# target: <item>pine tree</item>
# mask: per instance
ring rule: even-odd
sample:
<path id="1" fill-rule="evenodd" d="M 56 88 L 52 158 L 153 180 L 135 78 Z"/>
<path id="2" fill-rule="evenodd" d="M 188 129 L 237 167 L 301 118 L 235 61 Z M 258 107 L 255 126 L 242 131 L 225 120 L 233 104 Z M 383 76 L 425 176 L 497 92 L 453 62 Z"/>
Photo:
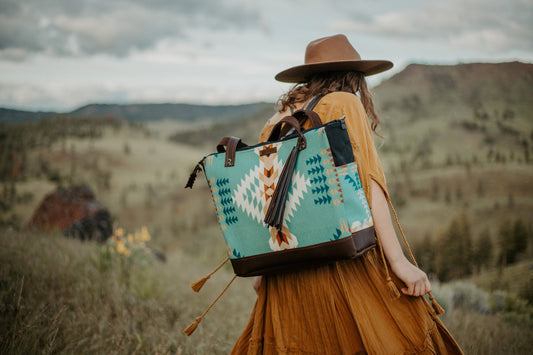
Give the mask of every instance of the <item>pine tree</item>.
<path id="1" fill-rule="evenodd" d="M 435 257 L 435 270 L 438 276 L 441 281 L 447 281 L 456 278 L 466 277 L 472 273 L 473 260 L 472 259 L 473 255 L 470 223 L 467 214 L 463 213 L 452 220 L 450 224 L 441 237 L 439 243 L 438 252 Z"/>
<path id="2" fill-rule="evenodd" d="M 473 268 L 473 250 L 471 230 L 470 222 L 467 214 L 463 212 L 458 218 L 459 220 L 459 227 L 461 231 L 460 246 L 459 250 L 460 254 L 460 263 L 458 269 L 463 276 L 467 275 L 471 275 Z"/>
<path id="3" fill-rule="evenodd" d="M 512 223 L 507 219 L 500 225 L 499 234 L 499 239 L 500 253 L 499 262 L 502 267 L 516 262 L 519 254 L 526 252 L 528 244 L 528 231 L 524 223 L 520 217 Z"/>
<path id="4" fill-rule="evenodd" d="M 439 280 L 443 281 L 447 281 L 453 278 L 457 274 L 456 269 L 458 264 L 460 264 L 459 252 L 460 244 L 458 241 L 460 237 L 459 223 L 455 218 L 444 232 L 440 239 L 438 250 L 435 260 L 436 270 Z"/>
<path id="5" fill-rule="evenodd" d="M 429 233 L 427 233 L 422 240 L 420 240 L 413 244 L 413 251 L 419 265 L 426 273 L 430 274 L 435 272 L 435 251 L 438 249 L 431 239 L 432 239 Z"/>
<path id="6" fill-rule="evenodd" d="M 498 262 L 501 267 L 505 267 L 505 266 L 514 262 L 514 245 L 513 230 L 512 225 L 509 219 L 505 219 L 500 225 L 498 233 L 499 255 Z"/>
<path id="7" fill-rule="evenodd" d="M 514 248 L 515 256 L 522 253 L 526 251 L 528 246 L 528 232 L 526 227 L 524 223 L 520 217 L 514 222 L 513 229 L 513 234 Z"/>
<path id="8" fill-rule="evenodd" d="M 490 265 L 492 257 L 493 249 L 493 244 L 490 233 L 489 229 L 485 228 L 480 234 L 475 244 L 473 255 L 473 265 L 478 273 Z"/>

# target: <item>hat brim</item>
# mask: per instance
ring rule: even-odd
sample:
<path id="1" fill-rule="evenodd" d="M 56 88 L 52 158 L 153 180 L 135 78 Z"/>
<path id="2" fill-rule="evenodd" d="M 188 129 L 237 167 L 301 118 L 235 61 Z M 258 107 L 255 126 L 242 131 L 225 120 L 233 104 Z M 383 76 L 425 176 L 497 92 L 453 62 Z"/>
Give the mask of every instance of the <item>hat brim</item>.
<path id="1" fill-rule="evenodd" d="M 383 72 L 392 68 L 394 63 L 386 60 L 348 60 L 346 61 L 328 62 L 307 64 L 296 66 L 285 70 L 277 74 L 274 78 L 278 81 L 290 83 L 298 83 L 307 80 L 312 75 L 317 73 L 333 71 L 357 71 L 361 72 L 366 76 L 372 75 Z"/>

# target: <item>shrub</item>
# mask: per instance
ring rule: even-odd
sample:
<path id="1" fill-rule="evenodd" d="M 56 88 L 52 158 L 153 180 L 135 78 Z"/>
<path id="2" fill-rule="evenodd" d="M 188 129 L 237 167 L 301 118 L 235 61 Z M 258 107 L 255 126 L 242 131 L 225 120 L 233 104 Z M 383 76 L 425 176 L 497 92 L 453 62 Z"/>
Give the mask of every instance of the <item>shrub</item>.
<path id="1" fill-rule="evenodd" d="M 452 311 L 457 308 L 470 310 L 475 312 L 484 314 L 490 312 L 490 298 L 489 294 L 472 283 L 464 281 L 456 281 L 450 283 L 437 285 L 434 289 L 434 293 L 445 310 Z"/>

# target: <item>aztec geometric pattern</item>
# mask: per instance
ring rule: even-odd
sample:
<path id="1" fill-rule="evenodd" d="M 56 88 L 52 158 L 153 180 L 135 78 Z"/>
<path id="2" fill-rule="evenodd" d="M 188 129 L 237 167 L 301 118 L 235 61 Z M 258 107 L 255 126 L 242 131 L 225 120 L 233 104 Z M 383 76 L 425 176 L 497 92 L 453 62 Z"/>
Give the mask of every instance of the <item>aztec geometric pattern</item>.
<path id="1" fill-rule="evenodd" d="M 285 207 L 282 230 L 267 226 L 263 221 L 283 167 L 295 143 L 295 138 L 238 149 L 235 158 L 235 165 L 231 167 L 224 167 L 225 153 L 217 153 L 207 156 L 203 161 L 204 168 L 216 209 L 219 223 L 226 242 L 230 258 L 238 258 L 295 248 L 309 246 L 350 236 L 353 232 L 372 226 L 372 217 L 358 176 L 357 165 L 353 162 L 340 166 L 335 165 L 325 126 L 322 126 L 305 132 L 308 147 L 299 152 Z"/>
<path id="2" fill-rule="evenodd" d="M 344 166 L 336 168 L 342 190 L 350 194 L 350 197 L 343 201 L 350 223 L 350 231 L 353 233 L 366 228 L 373 226 L 373 221 L 370 209 L 359 177 L 357 163 L 351 163 Z"/>

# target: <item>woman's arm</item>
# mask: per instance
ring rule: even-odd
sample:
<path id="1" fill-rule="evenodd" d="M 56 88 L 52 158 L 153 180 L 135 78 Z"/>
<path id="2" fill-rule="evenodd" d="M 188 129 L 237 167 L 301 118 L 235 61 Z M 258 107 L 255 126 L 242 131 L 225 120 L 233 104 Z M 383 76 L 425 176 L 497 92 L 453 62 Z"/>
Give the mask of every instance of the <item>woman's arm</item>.
<path id="1" fill-rule="evenodd" d="M 431 291 L 431 286 L 426 273 L 421 270 L 408 261 L 401 248 L 394 229 L 387 201 L 384 192 L 377 182 L 371 179 L 372 212 L 374 220 L 374 226 L 380 238 L 380 241 L 386 258 L 396 276 L 405 283 L 406 287 L 401 289 L 403 294 L 413 296 L 422 296 Z"/>
<path id="2" fill-rule="evenodd" d="M 401 289 L 402 293 L 412 296 L 421 296 L 431 291 L 431 286 L 426 274 L 421 270 L 409 262 L 405 256 L 398 241 L 392 222 L 386 198 L 382 189 L 374 180 L 371 180 L 372 202 L 372 209 L 374 220 L 374 225 L 380 237 L 381 244 L 384 250 L 385 255 L 394 273 L 405 283 L 406 287 Z M 253 286 L 256 292 L 258 292 L 262 280 L 262 276 L 256 276 L 253 281 Z"/>

